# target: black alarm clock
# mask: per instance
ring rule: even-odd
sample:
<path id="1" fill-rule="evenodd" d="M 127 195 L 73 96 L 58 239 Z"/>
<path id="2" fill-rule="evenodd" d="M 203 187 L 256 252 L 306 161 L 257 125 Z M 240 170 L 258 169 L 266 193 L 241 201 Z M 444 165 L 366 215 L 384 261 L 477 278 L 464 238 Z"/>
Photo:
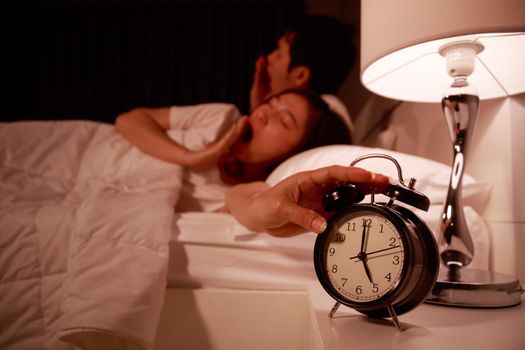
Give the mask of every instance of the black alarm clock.
<path id="1" fill-rule="evenodd" d="M 371 158 L 386 158 L 396 165 L 399 177 L 399 184 L 390 184 L 380 192 L 390 199 L 385 202 L 375 202 L 375 188 L 365 188 L 349 183 L 337 187 L 324 195 L 322 204 L 326 212 L 335 212 L 328 220 L 327 229 L 316 238 L 314 250 L 314 263 L 317 276 L 324 290 L 337 301 L 328 316 L 333 316 L 340 304 L 350 307 L 366 315 L 377 318 L 390 317 L 398 328 L 401 329 L 397 316 L 413 309 L 427 297 L 437 279 L 439 267 L 439 254 L 435 239 L 430 229 L 415 213 L 403 206 L 397 205 L 397 201 L 428 212 L 430 203 L 429 198 L 414 189 L 416 179 L 411 179 L 408 186 L 404 184 L 400 165 L 394 158 L 383 154 L 371 154 L 355 159 L 351 166 L 364 159 Z M 365 193 L 371 194 L 369 203 L 360 203 L 365 197 Z"/>

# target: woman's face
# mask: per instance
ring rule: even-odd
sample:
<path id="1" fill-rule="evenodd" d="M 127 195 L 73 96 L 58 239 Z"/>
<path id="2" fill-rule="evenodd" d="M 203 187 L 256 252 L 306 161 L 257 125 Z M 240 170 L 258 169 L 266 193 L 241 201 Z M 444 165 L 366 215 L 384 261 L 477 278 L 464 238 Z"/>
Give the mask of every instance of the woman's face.
<path id="1" fill-rule="evenodd" d="M 247 131 L 243 140 L 236 143 L 233 148 L 233 152 L 238 160 L 249 163 L 254 163 L 277 160 L 297 149 L 303 141 L 308 127 L 309 109 L 309 105 L 305 97 L 294 93 L 285 93 L 273 97 L 257 107 L 249 117 L 248 122 Z"/>

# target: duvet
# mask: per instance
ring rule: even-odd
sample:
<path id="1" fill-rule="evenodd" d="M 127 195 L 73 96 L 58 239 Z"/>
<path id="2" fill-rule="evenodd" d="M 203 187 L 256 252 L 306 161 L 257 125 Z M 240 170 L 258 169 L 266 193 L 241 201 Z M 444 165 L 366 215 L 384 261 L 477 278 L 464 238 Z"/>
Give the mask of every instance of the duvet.
<path id="1" fill-rule="evenodd" d="M 82 121 L 0 123 L 0 349 L 69 349 L 75 346 L 92 349 L 151 349 L 153 342 L 165 291 L 173 210 L 181 183 L 181 168 L 144 155 L 115 133 L 112 125 Z"/>

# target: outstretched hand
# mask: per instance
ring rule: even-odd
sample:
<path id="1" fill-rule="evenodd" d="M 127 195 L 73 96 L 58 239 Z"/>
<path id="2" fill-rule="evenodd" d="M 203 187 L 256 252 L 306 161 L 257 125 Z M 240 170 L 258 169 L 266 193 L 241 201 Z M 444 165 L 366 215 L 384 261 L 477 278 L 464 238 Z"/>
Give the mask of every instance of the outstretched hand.
<path id="1" fill-rule="evenodd" d="M 322 209 L 322 198 L 324 194 L 339 184 L 349 182 L 357 184 L 363 184 L 380 189 L 389 183 L 388 177 L 370 172 L 361 168 L 335 165 L 310 171 L 301 172 L 288 177 L 272 187 L 262 182 L 240 185 L 236 186 L 226 194 L 226 200 L 227 209 L 234 215 L 241 224 L 253 230 L 264 231 L 275 236 L 290 236 L 309 231 L 320 233 L 326 228 L 328 214 Z"/>
<path id="2" fill-rule="evenodd" d="M 257 60 L 255 65 L 255 69 L 253 81 L 252 86 L 250 92 L 250 109 L 252 110 L 262 102 L 270 93 L 271 88 L 270 85 L 270 79 L 267 70 L 267 58 L 264 56 L 260 56 Z"/>

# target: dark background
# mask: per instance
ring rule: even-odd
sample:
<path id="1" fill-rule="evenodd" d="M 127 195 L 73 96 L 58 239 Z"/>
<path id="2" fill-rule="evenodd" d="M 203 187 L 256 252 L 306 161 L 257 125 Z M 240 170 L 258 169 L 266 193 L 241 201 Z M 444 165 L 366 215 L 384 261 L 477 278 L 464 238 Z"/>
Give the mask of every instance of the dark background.
<path id="1" fill-rule="evenodd" d="M 217 101 L 235 103 L 246 113 L 256 57 L 272 50 L 283 29 L 305 13 L 304 0 L 11 0 L 0 4 L 1 77 L 4 88 L 0 101 L 2 108 L 1 121 L 37 119 L 88 119 L 112 123 L 118 114 L 135 107 L 144 106 L 150 107 L 192 104 Z"/>

